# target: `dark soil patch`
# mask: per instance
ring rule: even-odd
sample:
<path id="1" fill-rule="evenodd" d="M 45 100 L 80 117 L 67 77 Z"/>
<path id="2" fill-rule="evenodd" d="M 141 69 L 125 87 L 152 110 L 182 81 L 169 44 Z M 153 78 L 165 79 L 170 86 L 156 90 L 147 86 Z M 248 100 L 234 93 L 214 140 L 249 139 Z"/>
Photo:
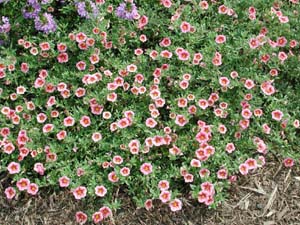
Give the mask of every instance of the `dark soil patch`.
<path id="1" fill-rule="evenodd" d="M 246 177 L 241 177 L 239 181 L 231 187 L 229 199 L 225 202 L 216 210 L 210 210 L 194 201 L 185 200 L 183 210 L 178 213 L 172 213 L 167 206 L 159 203 L 159 201 L 155 202 L 155 207 L 150 212 L 143 209 L 136 209 L 134 205 L 129 199 L 124 196 L 123 205 L 122 209 L 115 213 L 114 219 L 104 223 L 107 225 L 216 225 L 245 225 L 300 225 L 300 168 L 294 168 L 291 170 L 282 167 L 282 163 L 270 158 L 265 167 Z M 17 200 L 7 201 L 3 193 L 3 189 L 0 185 L 0 224 L 7 225 L 17 224 L 40 225 L 50 225 L 75 224 L 74 215 L 76 211 L 82 209 L 82 205 L 74 200 L 68 192 L 58 194 L 42 193 L 43 197 L 39 196 L 33 198 L 21 197 Z"/>

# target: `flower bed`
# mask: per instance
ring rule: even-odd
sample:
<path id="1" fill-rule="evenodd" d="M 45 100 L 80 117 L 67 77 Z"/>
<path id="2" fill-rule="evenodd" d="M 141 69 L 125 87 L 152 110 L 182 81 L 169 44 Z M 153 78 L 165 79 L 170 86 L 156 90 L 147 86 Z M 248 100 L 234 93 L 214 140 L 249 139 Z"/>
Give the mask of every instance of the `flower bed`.
<path id="1" fill-rule="evenodd" d="M 299 119 L 300 111 L 298 102 L 299 90 L 299 42 L 299 2 L 295 0 L 266 3 L 259 1 L 237 1 L 230 4 L 216 1 L 173 1 L 169 0 L 153 1 L 74 1 L 29 0 L 23 3 L 6 0 L 0 2 L 0 46 L 0 90 L 1 112 L 0 116 L 1 158 L 0 171 L 10 173 L 11 185 L 5 189 L 6 198 L 11 199 L 20 194 L 36 195 L 41 188 L 68 189 L 72 198 L 102 203 L 99 210 L 92 206 L 76 214 L 77 221 L 82 223 L 87 220 L 87 213 L 96 224 L 112 214 L 112 210 L 121 207 L 120 200 L 115 198 L 115 194 L 121 187 L 135 200 L 138 207 L 146 207 L 149 211 L 155 198 L 169 205 L 171 211 L 181 210 L 183 195 L 188 194 L 202 203 L 214 209 L 226 196 L 226 190 L 237 178 L 237 174 L 245 175 L 264 165 L 266 155 L 270 150 L 285 157 L 284 165 L 291 168 L 299 157 Z"/>

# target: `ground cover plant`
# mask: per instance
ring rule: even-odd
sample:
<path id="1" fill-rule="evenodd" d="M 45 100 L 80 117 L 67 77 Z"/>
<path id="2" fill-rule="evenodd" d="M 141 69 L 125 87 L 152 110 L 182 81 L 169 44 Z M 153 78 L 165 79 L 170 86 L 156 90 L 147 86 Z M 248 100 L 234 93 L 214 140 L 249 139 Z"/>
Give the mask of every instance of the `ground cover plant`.
<path id="1" fill-rule="evenodd" d="M 75 214 L 77 222 L 85 223 L 88 219 L 97 223 L 112 215 L 112 210 L 122 207 L 122 201 L 117 197 L 120 190 L 132 197 L 137 206 L 151 210 L 153 199 L 158 199 L 169 206 L 171 211 L 180 211 L 186 195 L 211 208 L 215 208 L 226 196 L 226 191 L 232 182 L 264 165 L 266 153 L 271 152 L 283 156 L 286 168 L 299 163 L 299 122 L 300 108 L 299 104 L 300 16 L 298 0 L 282 1 L 173 1 L 169 0 L 141 1 L 108 1 L 103 0 L 67 1 L 36 0 L 20 1 L 1 0 L 0 5 L 0 95 L 1 111 L 0 118 L 1 152 L 0 172 L 9 174 L 4 193 L 10 201 L 20 195 L 35 195 L 47 188 L 56 191 L 63 189 L 69 190 L 70 198 L 88 202 L 90 206 Z"/>

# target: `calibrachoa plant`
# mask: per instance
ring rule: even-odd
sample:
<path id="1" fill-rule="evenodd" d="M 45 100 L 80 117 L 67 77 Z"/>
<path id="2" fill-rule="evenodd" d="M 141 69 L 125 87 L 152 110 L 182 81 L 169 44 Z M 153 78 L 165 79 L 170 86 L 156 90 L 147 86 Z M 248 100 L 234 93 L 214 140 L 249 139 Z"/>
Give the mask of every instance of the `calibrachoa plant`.
<path id="1" fill-rule="evenodd" d="M 0 172 L 8 173 L 12 184 L 3 191 L 9 200 L 25 193 L 35 196 L 45 187 L 55 190 L 68 190 L 70 198 L 89 203 L 89 207 L 77 212 L 75 216 L 78 223 L 83 224 L 89 219 L 97 223 L 112 215 L 112 210 L 121 207 L 118 197 L 119 189 L 131 196 L 138 206 L 151 210 L 153 199 L 158 199 L 169 206 L 171 211 L 178 211 L 182 209 L 184 197 L 192 197 L 202 204 L 215 208 L 226 196 L 226 190 L 237 178 L 248 174 L 265 164 L 266 155 L 269 151 L 284 157 L 284 166 L 289 167 L 299 164 L 299 115 L 299 73 L 300 9 L 298 0 L 272 1 L 249 0 L 235 1 L 183 1 L 167 0 L 139 1 L 95 0 L 59 1 L 43 0 L 13 1 L 5 0 L 0 2 L 0 46 L 0 100 L 1 104 L 0 125 Z"/>

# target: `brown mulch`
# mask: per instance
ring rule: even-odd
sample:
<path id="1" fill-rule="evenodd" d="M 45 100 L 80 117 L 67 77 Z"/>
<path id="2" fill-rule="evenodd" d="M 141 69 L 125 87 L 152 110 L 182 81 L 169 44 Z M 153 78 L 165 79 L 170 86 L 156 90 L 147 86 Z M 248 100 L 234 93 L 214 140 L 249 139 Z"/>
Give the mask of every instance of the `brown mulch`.
<path id="1" fill-rule="evenodd" d="M 125 204 L 122 209 L 115 213 L 113 220 L 106 221 L 105 225 L 224 225 L 300 225 L 300 168 L 294 167 L 292 170 L 282 167 L 282 164 L 274 159 L 270 160 L 265 167 L 246 177 L 240 177 L 239 181 L 230 188 L 230 198 L 215 210 L 209 210 L 203 206 L 194 201 L 184 201 L 184 207 L 182 211 L 177 213 L 171 213 L 167 206 L 156 203 L 154 209 L 148 212 L 144 209 L 136 209 L 130 200 L 124 197 Z M 0 224 L 3 225 L 40 225 L 52 225 L 75 224 L 74 215 L 76 211 L 81 209 L 79 205 L 71 198 L 69 194 L 63 193 L 49 195 L 47 198 L 39 196 L 32 198 L 22 198 L 8 202 L 3 195 L 3 190 L 0 184 Z M 47 197 L 47 192 L 42 195 Z"/>

